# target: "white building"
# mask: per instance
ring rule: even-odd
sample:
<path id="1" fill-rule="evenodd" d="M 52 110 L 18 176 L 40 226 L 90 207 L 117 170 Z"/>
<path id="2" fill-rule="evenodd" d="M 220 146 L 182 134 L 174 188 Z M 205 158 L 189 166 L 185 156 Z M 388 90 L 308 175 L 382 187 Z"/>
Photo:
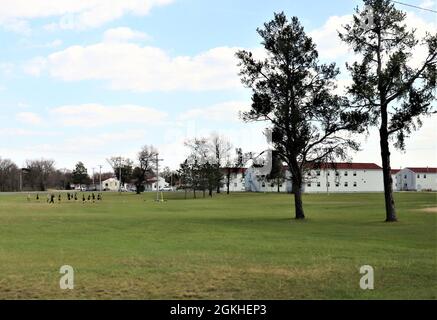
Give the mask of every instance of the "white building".
<path id="1" fill-rule="evenodd" d="M 290 180 L 290 175 L 289 171 L 285 168 L 285 177 L 278 182 L 276 179 L 269 180 L 265 175 L 259 175 L 257 167 L 251 167 L 246 170 L 245 177 L 245 183 L 246 191 L 257 192 L 278 192 L 278 188 L 280 192 L 291 192 L 292 186 Z"/>
<path id="2" fill-rule="evenodd" d="M 166 182 L 164 178 L 160 177 L 158 178 L 158 182 L 155 176 L 151 178 L 147 179 L 145 186 L 145 190 L 148 191 L 156 191 L 158 186 L 159 186 L 160 189 L 165 187 L 169 187 L 169 183 Z"/>
<path id="3" fill-rule="evenodd" d="M 311 169 L 304 173 L 303 192 L 313 193 L 320 192 L 380 192 L 384 191 L 383 182 L 382 168 L 373 163 L 336 163 L 331 165 L 325 165 L 320 168 Z M 277 192 L 278 188 L 276 181 L 268 181 L 265 176 L 258 176 L 256 173 L 256 168 L 249 168 L 246 172 L 246 190 L 257 192 Z M 280 192 L 292 192 L 291 174 L 288 169 L 286 168 L 285 181 L 279 183 Z"/>
<path id="4" fill-rule="evenodd" d="M 437 191 L 437 168 L 422 167 L 420 168 L 408 167 L 401 170 L 397 174 L 397 190 L 402 191 Z"/>
<path id="5" fill-rule="evenodd" d="M 383 182 L 383 177 L 382 168 L 373 163 L 338 163 L 326 166 L 320 169 L 311 170 L 305 173 L 304 192 L 380 192 L 384 191 Z"/>
<path id="6" fill-rule="evenodd" d="M 237 192 L 246 191 L 245 180 L 245 174 L 247 169 L 245 168 L 222 168 L 223 177 L 222 180 L 221 192 L 226 192 L 227 190 L 227 184 L 228 174 L 230 174 L 229 177 L 229 191 L 232 192 Z"/>
<path id="7" fill-rule="evenodd" d="M 400 174 L 399 176 L 400 169 L 393 169 L 391 170 L 392 182 L 392 187 L 393 191 L 400 191 L 401 186 L 400 179 Z"/>
<path id="8" fill-rule="evenodd" d="M 107 191 L 119 191 L 120 187 L 120 182 L 115 178 L 110 178 L 102 182 L 102 190 Z"/>

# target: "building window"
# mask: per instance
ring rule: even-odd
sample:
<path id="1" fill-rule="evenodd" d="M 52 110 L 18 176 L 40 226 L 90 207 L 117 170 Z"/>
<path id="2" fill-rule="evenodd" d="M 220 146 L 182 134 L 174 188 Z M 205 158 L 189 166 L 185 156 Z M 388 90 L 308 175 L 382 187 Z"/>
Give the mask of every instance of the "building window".
<path id="1" fill-rule="evenodd" d="M 262 185 L 263 189 L 265 187 L 265 183 L 263 181 Z"/>
<path id="2" fill-rule="evenodd" d="M 407 175 L 404 175 L 404 179 L 407 179 Z"/>
<path id="3" fill-rule="evenodd" d="M 357 187 L 357 182 L 354 182 L 353 185 L 355 187 Z"/>
<path id="4" fill-rule="evenodd" d="M 339 187 L 339 183 L 337 181 L 335 185 L 337 187 Z"/>
<path id="5" fill-rule="evenodd" d="M 330 187 L 330 182 L 328 182 L 327 185 L 327 187 Z"/>
<path id="6" fill-rule="evenodd" d="M 348 176 L 348 172 L 346 170 L 344 174 L 346 176 Z"/>
<path id="7" fill-rule="evenodd" d="M 357 176 L 357 172 L 355 170 L 353 173 L 353 176 Z"/>
<path id="8" fill-rule="evenodd" d="M 328 170 L 327 175 L 328 176 L 330 176 L 330 172 Z"/>
<path id="9" fill-rule="evenodd" d="M 320 187 L 321 185 L 321 183 L 319 182 L 317 182 L 317 187 Z"/>
<path id="10" fill-rule="evenodd" d="M 283 183 L 279 184 L 279 186 L 281 189 L 283 185 L 281 184 Z"/>
<path id="11" fill-rule="evenodd" d="M 316 175 L 317 173 L 317 176 L 320 176 L 321 172 L 320 174 L 320 171 L 317 171 Z"/>
<path id="12" fill-rule="evenodd" d="M 311 187 L 311 182 L 309 182 L 308 184 L 307 182 L 307 187 Z"/>
<path id="13" fill-rule="evenodd" d="M 308 171 L 307 175 L 310 176 L 311 176 L 311 171 Z"/>
<path id="14" fill-rule="evenodd" d="M 417 178 L 420 178 L 420 174 L 419 175 L 418 173 Z"/>
<path id="15" fill-rule="evenodd" d="M 234 187 L 237 187 L 237 183 L 234 183 Z"/>
<path id="16" fill-rule="evenodd" d="M 346 187 L 348 187 L 348 182 L 345 182 L 344 185 Z"/>
<path id="17" fill-rule="evenodd" d="M 272 189 L 274 187 L 274 183 L 271 183 L 270 187 L 271 185 Z"/>
<path id="18" fill-rule="evenodd" d="M 426 179 L 426 174 L 424 174 L 423 178 Z"/>
<path id="19" fill-rule="evenodd" d="M 335 176 L 339 176 L 339 172 L 337 170 L 335 173 Z"/>

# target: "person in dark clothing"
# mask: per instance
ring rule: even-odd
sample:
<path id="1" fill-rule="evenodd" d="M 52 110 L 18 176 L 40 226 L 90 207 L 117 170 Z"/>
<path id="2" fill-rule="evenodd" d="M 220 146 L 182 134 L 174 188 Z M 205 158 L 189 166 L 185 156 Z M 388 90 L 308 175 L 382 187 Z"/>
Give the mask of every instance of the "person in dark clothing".
<path id="1" fill-rule="evenodd" d="M 84 204 L 86 200 L 85 198 L 85 195 L 83 193 L 83 197 L 82 200 Z"/>
<path id="2" fill-rule="evenodd" d="M 58 196 L 58 202 L 60 203 L 62 198 L 60 193 Z"/>
<path id="3" fill-rule="evenodd" d="M 54 201 L 55 195 L 53 194 L 50 195 L 50 199 L 49 203 L 53 203 L 54 205 Z"/>

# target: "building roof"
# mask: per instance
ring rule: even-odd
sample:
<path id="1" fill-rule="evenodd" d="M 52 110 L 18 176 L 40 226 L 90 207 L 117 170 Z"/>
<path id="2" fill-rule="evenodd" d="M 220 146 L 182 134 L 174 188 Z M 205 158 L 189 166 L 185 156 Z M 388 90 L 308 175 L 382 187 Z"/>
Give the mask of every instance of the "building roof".
<path id="1" fill-rule="evenodd" d="M 429 167 L 408 167 L 406 168 L 416 173 L 437 173 L 437 168 Z"/>
<path id="2" fill-rule="evenodd" d="M 238 167 L 224 167 L 220 169 L 226 173 L 226 172 L 230 169 L 232 173 L 244 173 L 247 169 L 248 168 Z"/>
<path id="3" fill-rule="evenodd" d="M 337 163 L 333 163 L 323 164 L 318 168 L 322 169 L 353 170 L 382 170 L 382 168 L 376 164 L 374 163 L 355 163 L 339 162 Z M 312 167 L 317 168 L 317 165 Z"/>
<path id="4" fill-rule="evenodd" d="M 401 171 L 399 170 L 401 169 L 391 169 L 391 174 L 394 175 L 392 174 L 396 174 Z"/>

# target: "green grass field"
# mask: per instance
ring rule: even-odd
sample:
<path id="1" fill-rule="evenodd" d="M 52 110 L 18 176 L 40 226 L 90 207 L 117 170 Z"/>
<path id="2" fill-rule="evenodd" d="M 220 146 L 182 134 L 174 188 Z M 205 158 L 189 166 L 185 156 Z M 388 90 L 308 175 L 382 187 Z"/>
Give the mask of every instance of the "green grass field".
<path id="1" fill-rule="evenodd" d="M 211 199 L 182 200 L 170 199 L 162 204 L 153 201 L 154 194 L 105 194 L 102 203 L 63 202 L 48 206 L 44 200 L 27 202 L 26 195 L 0 195 L 0 299 L 304 299 L 436 299 L 437 290 L 436 237 L 436 211 L 423 209 L 437 206 L 435 193 L 404 193 L 396 195 L 400 223 L 384 224 L 384 207 L 382 194 L 315 194 L 303 196 L 308 221 L 296 221 L 292 219 L 292 196 L 285 194 L 244 194 L 218 195 Z M 75 290 L 59 290 L 60 270 L 61 265 L 71 265 L 75 271 Z M 375 289 L 363 291 L 359 286 L 361 265 L 372 265 L 375 270 Z"/>

